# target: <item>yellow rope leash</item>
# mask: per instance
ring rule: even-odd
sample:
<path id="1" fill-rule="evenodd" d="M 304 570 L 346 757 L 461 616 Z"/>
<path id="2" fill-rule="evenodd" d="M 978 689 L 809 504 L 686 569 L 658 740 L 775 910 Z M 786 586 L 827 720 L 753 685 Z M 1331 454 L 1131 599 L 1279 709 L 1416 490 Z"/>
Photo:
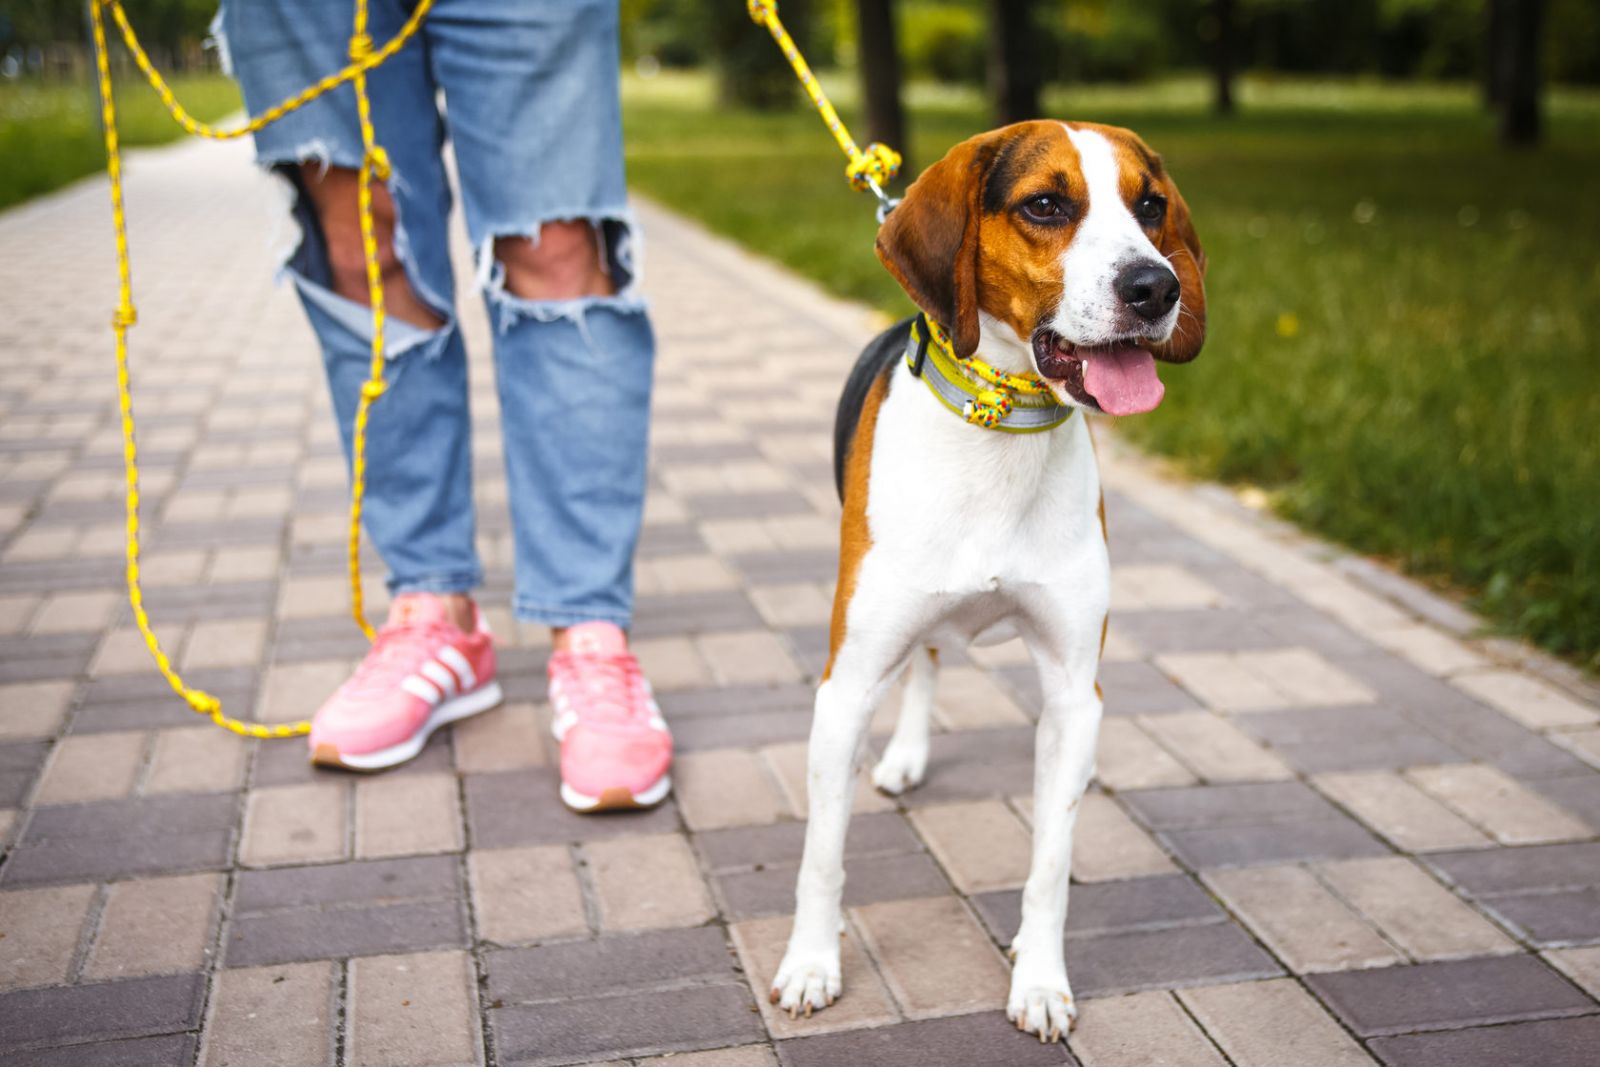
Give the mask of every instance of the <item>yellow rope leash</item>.
<path id="1" fill-rule="evenodd" d="M 854 141 L 791 37 L 783 26 L 777 14 L 777 0 L 747 0 L 748 13 L 755 22 L 766 27 L 792 68 L 840 148 L 849 158 L 845 176 L 857 191 L 873 190 L 886 212 L 893 205 L 883 189 L 901 167 L 901 156 L 888 146 L 875 142 L 862 149 Z"/>
<path id="2" fill-rule="evenodd" d="M 185 684 L 154 634 L 145 606 L 140 577 L 139 471 L 130 384 L 127 332 L 138 320 L 133 298 L 122 179 L 122 168 L 104 15 L 109 10 L 132 57 L 173 118 L 189 133 L 215 140 L 233 139 L 252 133 L 349 81 L 356 97 L 363 147 L 358 200 L 370 304 L 373 320 L 370 374 L 362 389 L 353 432 L 349 551 L 352 615 L 369 640 L 374 634 L 365 617 L 359 561 L 360 525 L 365 485 L 365 437 L 371 403 L 384 393 L 384 301 L 372 208 L 371 179 L 386 180 L 390 172 L 387 156 L 376 140 L 366 88 L 366 74 L 401 49 L 416 33 L 434 0 L 420 0 L 413 14 L 392 38 L 375 51 L 367 30 L 368 0 L 357 0 L 349 52 L 352 63 L 235 129 L 218 129 L 194 119 L 178 101 L 141 46 L 119 0 L 91 0 L 90 11 L 98 77 L 117 258 L 119 297 L 112 321 L 116 345 L 117 384 L 125 463 L 126 581 L 135 622 L 162 676 L 193 710 L 236 734 L 258 738 L 281 738 L 309 733 L 310 721 L 275 724 L 245 722 L 225 715 L 216 697 Z"/>
<path id="3" fill-rule="evenodd" d="M 1014 374 L 1000 370 L 974 356 L 956 355 L 952 341 L 945 329 L 931 319 L 924 317 L 920 320 L 928 325 L 930 347 L 935 356 L 967 370 L 993 388 L 975 390 L 971 400 L 961 413 L 969 423 L 993 429 L 1013 411 L 1016 395 L 1032 397 L 1051 395 L 1050 387 L 1036 376 Z M 914 339 L 919 336 L 918 325 L 912 327 Z"/>

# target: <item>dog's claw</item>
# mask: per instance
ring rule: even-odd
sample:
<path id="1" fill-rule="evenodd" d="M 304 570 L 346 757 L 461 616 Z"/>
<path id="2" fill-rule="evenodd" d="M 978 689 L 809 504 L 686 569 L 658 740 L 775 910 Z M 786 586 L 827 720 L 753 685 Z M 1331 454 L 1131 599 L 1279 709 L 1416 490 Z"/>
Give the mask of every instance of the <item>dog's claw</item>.
<path id="1" fill-rule="evenodd" d="M 810 1019 L 813 1013 L 813 1006 L 808 999 L 805 1005 L 804 1016 L 806 1019 Z"/>
<path id="2" fill-rule="evenodd" d="M 769 1004 L 775 1005 L 779 1002 L 781 995 L 780 991 L 775 987 L 769 990 Z"/>

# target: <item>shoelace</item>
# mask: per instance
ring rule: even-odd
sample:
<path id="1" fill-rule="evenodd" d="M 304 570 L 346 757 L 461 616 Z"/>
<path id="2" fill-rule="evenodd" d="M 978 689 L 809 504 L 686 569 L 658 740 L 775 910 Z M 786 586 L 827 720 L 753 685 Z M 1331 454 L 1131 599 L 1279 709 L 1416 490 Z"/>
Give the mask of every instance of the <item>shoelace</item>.
<path id="1" fill-rule="evenodd" d="M 447 642 L 455 629 L 443 623 L 408 623 L 400 625 L 387 625 L 377 632 L 371 649 L 347 684 L 352 692 L 363 693 L 387 691 L 415 669 L 418 660 Z"/>
<path id="2" fill-rule="evenodd" d="M 556 655 L 552 662 L 561 675 L 564 682 L 582 690 L 583 699 L 574 701 L 574 709 L 582 718 L 621 723 L 630 722 L 644 714 L 643 679 L 636 657 L 627 653 L 608 654 L 563 652 Z"/>

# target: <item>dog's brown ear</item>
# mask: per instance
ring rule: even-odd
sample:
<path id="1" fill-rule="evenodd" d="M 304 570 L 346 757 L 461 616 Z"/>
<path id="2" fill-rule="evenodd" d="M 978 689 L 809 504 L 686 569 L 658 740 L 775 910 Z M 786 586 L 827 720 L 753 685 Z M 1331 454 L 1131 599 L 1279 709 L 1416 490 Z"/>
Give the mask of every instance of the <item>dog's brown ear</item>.
<path id="1" fill-rule="evenodd" d="M 877 256 L 922 311 L 949 331 L 957 353 L 964 356 L 976 351 L 979 340 L 977 277 L 981 190 L 999 140 L 991 132 L 964 141 L 923 172 L 880 228 L 875 245 Z"/>
<path id="2" fill-rule="evenodd" d="M 1170 339 L 1153 351 L 1159 358 L 1174 362 L 1187 362 L 1198 355 L 1204 343 L 1206 331 L 1206 297 L 1204 285 L 1206 257 L 1195 229 L 1186 203 L 1175 183 L 1163 168 L 1160 175 L 1168 202 L 1167 217 L 1156 245 L 1180 279 L 1180 319 Z"/>

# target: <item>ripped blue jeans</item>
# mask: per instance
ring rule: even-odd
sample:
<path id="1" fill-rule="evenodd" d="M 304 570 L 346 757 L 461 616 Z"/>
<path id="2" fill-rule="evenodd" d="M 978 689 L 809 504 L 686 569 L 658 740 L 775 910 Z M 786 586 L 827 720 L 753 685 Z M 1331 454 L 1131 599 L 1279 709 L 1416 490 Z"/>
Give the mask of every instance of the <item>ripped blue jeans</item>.
<path id="1" fill-rule="evenodd" d="M 617 0 L 437 0 L 416 39 L 368 76 L 375 131 L 392 164 L 387 186 L 396 209 L 394 249 L 413 291 L 444 325 L 432 331 L 390 318 L 386 339 L 388 389 L 371 410 L 365 529 L 388 566 L 391 591 L 466 592 L 483 579 L 475 542 L 466 354 L 455 310 L 447 224 L 453 201 L 442 150 L 452 145 L 465 220 L 491 319 L 515 557 L 514 609 L 518 617 L 559 627 L 599 619 L 627 626 L 632 610 L 633 557 L 642 519 L 654 340 L 637 284 L 639 247 L 625 191 L 620 127 Z M 226 0 L 214 25 L 218 43 L 253 115 L 346 64 L 352 0 Z M 301 189 L 294 209 L 301 239 L 285 265 L 319 340 L 346 450 L 370 351 L 370 310 L 334 292 L 326 244 L 315 212 Z M 592 225 L 616 295 L 557 301 L 528 300 L 509 293 L 494 247 L 497 237 L 537 237 L 543 222 L 583 219 Z M 345 86 L 256 133 L 257 160 L 298 187 L 301 164 L 358 168 L 362 151 L 354 94 Z M 392 36 L 415 6 L 406 0 L 371 0 L 370 33 L 377 47 Z"/>

